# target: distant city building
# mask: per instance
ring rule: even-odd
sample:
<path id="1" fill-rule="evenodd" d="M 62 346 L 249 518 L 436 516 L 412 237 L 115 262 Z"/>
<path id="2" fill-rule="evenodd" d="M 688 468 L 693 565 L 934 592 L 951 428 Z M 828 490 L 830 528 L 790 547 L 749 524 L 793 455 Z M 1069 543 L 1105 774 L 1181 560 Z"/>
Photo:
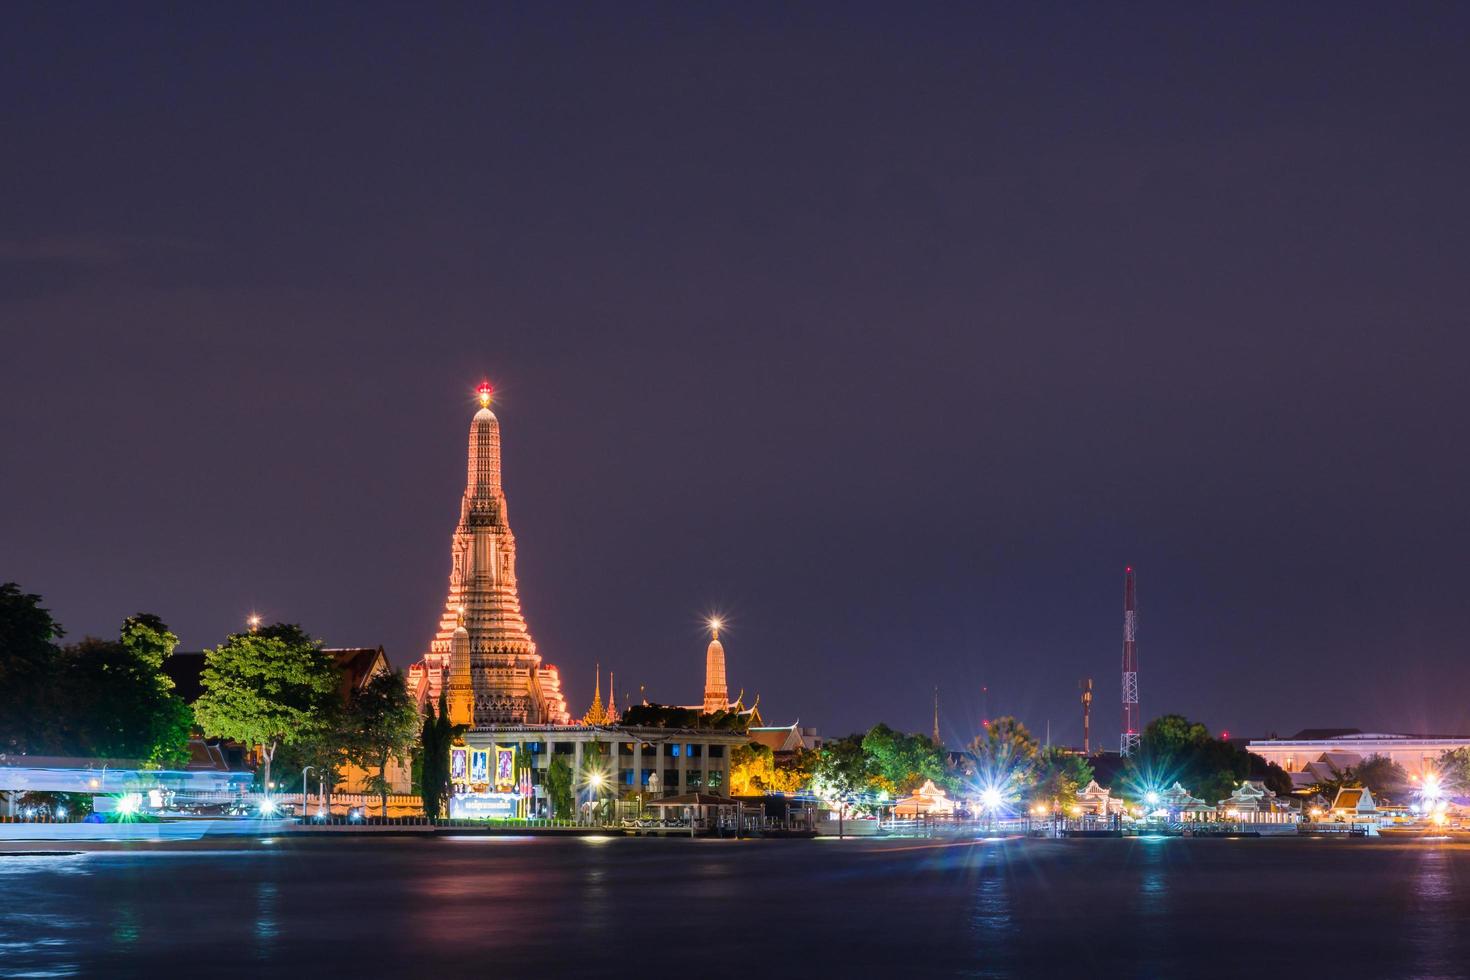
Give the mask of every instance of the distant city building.
<path id="1" fill-rule="evenodd" d="M 1355 729 L 1306 729 L 1287 739 L 1250 740 L 1246 746 L 1247 750 L 1279 766 L 1291 776 L 1294 789 L 1301 790 L 1331 779 L 1375 755 L 1386 757 L 1402 767 L 1411 779 L 1421 779 L 1426 775 L 1437 772 L 1439 761 L 1444 752 L 1470 747 L 1470 736 L 1427 736 L 1403 734 L 1365 733 Z"/>
<path id="2" fill-rule="evenodd" d="M 487 383 L 479 388 L 480 408 L 472 420 L 469 432 L 467 480 L 461 503 L 461 513 L 451 541 L 451 565 L 449 587 L 438 630 L 422 660 L 409 669 L 410 688 L 422 702 L 436 702 L 448 678 L 451 718 L 472 726 L 536 724 L 567 725 L 570 721 L 557 668 L 543 663 L 521 612 L 515 568 L 515 541 L 508 522 L 507 504 L 501 481 L 501 446 L 499 421 L 489 407 L 491 391 Z"/>

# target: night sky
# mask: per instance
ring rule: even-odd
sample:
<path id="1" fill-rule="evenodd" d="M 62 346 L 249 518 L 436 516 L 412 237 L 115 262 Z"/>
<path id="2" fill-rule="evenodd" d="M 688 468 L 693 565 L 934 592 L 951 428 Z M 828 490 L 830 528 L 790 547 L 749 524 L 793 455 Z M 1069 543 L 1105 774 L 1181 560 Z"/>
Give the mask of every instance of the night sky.
<path id="1" fill-rule="evenodd" d="M 927 732 L 937 683 L 948 741 L 968 740 L 983 714 L 1012 713 L 1056 741 L 1080 743 L 1079 677 L 1095 678 L 1094 736 L 1116 747 L 1124 564 L 1139 569 L 1142 712 L 1179 711 L 1241 736 L 1333 725 L 1406 732 L 1470 732 L 1470 456 L 1470 177 L 1470 9 L 1463 5 L 1057 6 L 639 6 L 204 5 L 11 3 L 0 16 L 0 413 L 0 576 L 41 594 L 72 636 L 112 634 L 127 613 L 157 611 L 193 650 L 216 643 L 255 609 L 340 645 L 382 644 L 399 667 L 422 654 L 444 601 L 475 383 L 495 382 L 524 609 L 545 659 L 561 666 L 574 711 L 586 709 L 596 662 L 617 671 L 618 691 L 692 704 L 702 692 L 705 614 L 725 612 L 731 689 L 760 693 L 768 722 L 803 721 L 832 736 L 880 722 Z"/>

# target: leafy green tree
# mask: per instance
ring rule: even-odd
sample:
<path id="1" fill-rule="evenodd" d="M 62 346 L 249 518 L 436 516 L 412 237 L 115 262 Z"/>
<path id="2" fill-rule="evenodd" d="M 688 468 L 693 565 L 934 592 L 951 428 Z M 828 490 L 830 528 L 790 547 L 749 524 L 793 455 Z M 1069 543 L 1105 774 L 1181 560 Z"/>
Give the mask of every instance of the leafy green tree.
<path id="1" fill-rule="evenodd" d="M 770 747 L 759 743 L 753 742 L 733 747 L 730 753 L 730 782 L 729 791 L 732 796 L 757 794 L 766 790 L 774 779 L 775 769 L 774 756 Z"/>
<path id="2" fill-rule="evenodd" d="M 1390 757 L 1375 753 L 1350 769 L 1350 776 L 1357 784 L 1366 787 L 1378 800 L 1389 799 L 1402 793 L 1408 782 L 1407 773 L 1402 766 L 1392 761 Z"/>
<path id="3" fill-rule="evenodd" d="M 1033 765 L 1030 795 L 1032 800 L 1043 804 L 1065 807 L 1075 802 L 1078 791 L 1093 778 L 1093 768 L 1084 758 L 1055 747 L 1040 749 Z"/>
<path id="4" fill-rule="evenodd" d="M 1169 714 L 1156 719 L 1147 726 L 1142 734 L 1139 751 L 1130 759 L 1125 780 L 1125 792 L 1136 798 L 1151 790 L 1164 789 L 1177 780 L 1193 795 L 1211 804 L 1225 798 L 1245 779 L 1259 779 L 1276 793 L 1289 793 L 1292 788 L 1289 776 L 1279 768 L 1228 742 L 1211 737 L 1206 727 L 1177 714 Z"/>
<path id="5" fill-rule="evenodd" d="M 1010 716 L 1003 716 L 988 723 L 984 731 L 973 740 L 968 751 L 978 776 L 983 782 L 995 784 L 1008 784 L 1019 789 L 1030 780 L 1031 769 L 1039 748 L 1037 740 L 1021 722 Z"/>
<path id="6" fill-rule="evenodd" d="M 137 759 L 154 766 L 182 765 L 189 759 L 188 742 L 194 717 L 188 705 L 170 691 L 171 682 L 146 659 L 140 659 L 122 643 L 88 638 L 63 650 L 66 663 L 65 685 L 68 695 L 64 719 L 67 734 L 64 743 L 69 752 L 106 758 Z"/>
<path id="7" fill-rule="evenodd" d="M 1444 751 L 1437 766 L 1442 784 L 1447 788 L 1461 794 L 1470 793 L 1470 747 Z"/>
<path id="8" fill-rule="evenodd" d="M 929 779 L 943 786 L 949 782 L 944 752 L 928 736 L 920 734 L 904 734 L 880 723 L 872 728 L 863 738 L 861 744 L 870 761 L 870 767 L 880 785 L 891 794 L 902 794 L 911 792 Z"/>
<path id="9" fill-rule="evenodd" d="M 60 735 L 60 705 L 56 697 L 62 661 L 56 642 L 65 632 L 42 605 L 40 595 L 22 593 L 15 582 L 0 584 L 0 751 L 19 754 L 52 751 Z"/>
<path id="10" fill-rule="evenodd" d="M 573 776 L 571 767 L 563 756 L 557 755 L 552 760 L 546 772 L 545 784 L 555 818 L 565 820 L 571 817 L 574 806 L 572 786 Z"/>
<path id="11" fill-rule="evenodd" d="M 441 691 L 437 714 L 432 704 L 427 706 L 420 733 L 416 761 L 419 789 L 425 812 L 433 820 L 439 819 L 445 811 L 452 791 L 449 754 L 454 740 L 463 733 L 465 727 L 453 725 L 449 718 L 446 695 Z"/>
<path id="12" fill-rule="evenodd" d="M 813 769 L 812 786 L 818 795 L 852 804 L 866 805 L 861 797 L 872 790 L 874 774 L 869 756 L 863 749 L 863 736 L 854 734 L 824 744 Z"/>
<path id="13" fill-rule="evenodd" d="M 195 717 L 205 734 L 260 746 L 264 765 L 263 785 L 270 787 L 272 762 L 279 745 L 303 742 L 331 727 L 333 701 L 339 698 L 340 674 L 331 657 L 297 625 L 279 623 L 253 631 L 231 634 L 222 645 L 205 652 L 205 666 L 201 677 L 203 692 L 194 704 Z"/>
<path id="14" fill-rule="evenodd" d="M 390 788 L 385 769 L 392 758 L 404 762 L 413 744 L 419 721 L 416 705 L 407 690 L 402 672 L 395 670 L 375 674 L 363 687 L 352 694 L 347 711 L 348 721 L 346 751 L 349 761 L 363 768 L 378 770 L 367 781 L 368 791 L 380 795 L 383 817 L 387 817 L 387 797 Z"/>
<path id="15" fill-rule="evenodd" d="M 786 757 L 776 760 L 775 767 L 767 786 L 768 791 L 791 794 L 810 789 L 813 779 L 814 771 L 820 757 L 820 751 L 802 748 Z"/>

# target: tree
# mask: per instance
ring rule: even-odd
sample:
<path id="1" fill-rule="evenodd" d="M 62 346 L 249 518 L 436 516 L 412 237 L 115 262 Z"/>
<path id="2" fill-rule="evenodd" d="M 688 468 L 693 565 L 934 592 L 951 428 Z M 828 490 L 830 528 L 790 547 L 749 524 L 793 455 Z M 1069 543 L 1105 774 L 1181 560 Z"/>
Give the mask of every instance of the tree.
<path id="1" fill-rule="evenodd" d="M 972 741 L 968 753 L 974 761 L 977 776 L 983 781 L 994 785 L 1005 784 L 1019 786 L 1029 779 L 1031 767 L 1039 747 L 1037 740 L 1021 722 L 1010 716 L 1004 716 L 988 723 L 983 732 Z"/>
<path id="2" fill-rule="evenodd" d="M 775 767 L 773 753 L 768 746 L 753 742 L 736 746 L 730 752 L 730 781 L 729 792 L 733 796 L 758 794 L 766 790 L 774 779 Z"/>
<path id="3" fill-rule="evenodd" d="M 365 769 L 374 768 L 378 771 L 367 780 L 368 791 L 380 795 L 383 816 L 387 818 L 387 798 L 390 786 L 386 777 L 386 767 L 391 758 L 404 762 L 414 741 L 419 719 L 416 706 L 406 687 L 402 671 L 393 670 L 377 673 L 363 687 L 352 694 L 347 711 L 348 721 L 346 752 L 350 761 Z"/>
<path id="4" fill-rule="evenodd" d="M 1279 768 L 1228 742 L 1211 737 L 1206 727 L 1177 714 L 1158 717 L 1146 727 L 1140 740 L 1140 749 L 1128 761 L 1127 789 L 1136 797 L 1166 788 L 1176 780 L 1195 796 L 1212 803 L 1228 797 L 1241 782 L 1247 779 L 1259 779 L 1276 793 L 1289 793 L 1292 789 L 1290 777 Z"/>
<path id="5" fill-rule="evenodd" d="M 1350 776 L 1357 784 L 1367 788 L 1375 798 L 1382 800 L 1391 797 L 1403 789 L 1407 782 L 1407 773 L 1402 766 L 1392 761 L 1390 757 L 1375 753 L 1350 769 Z"/>
<path id="6" fill-rule="evenodd" d="M 1030 796 L 1033 801 L 1053 806 L 1066 807 L 1075 802 L 1078 791 L 1093 778 L 1093 769 L 1086 759 L 1058 748 L 1053 747 L 1040 750 L 1035 760 Z"/>
<path id="7" fill-rule="evenodd" d="M 813 770 L 812 786 L 817 795 L 847 803 L 864 803 L 859 798 L 873 789 L 873 773 L 868 755 L 862 747 L 862 736 L 854 734 L 824 744 Z"/>
<path id="8" fill-rule="evenodd" d="M 920 734 L 904 734 L 880 723 L 872 728 L 862 739 L 862 748 L 869 758 L 871 768 L 879 785 L 891 794 L 907 794 L 929 780 L 942 785 L 949 782 L 944 753 L 928 736 Z"/>
<path id="9" fill-rule="evenodd" d="M 441 691 L 437 715 L 432 704 L 428 705 L 423 719 L 415 761 L 418 772 L 419 791 L 426 815 L 432 820 L 437 820 L 443 814 L 452 791 L 449 755 L 454 741 L 464 732 L 464 726 L 455 726 L 449 719 L 446 694 Z"/>
<path id="10" fill-rule="evenodd" d="M 557 755 L 552 760 L 546 772 L 545 785 L 553 810 L 553 816 L 557 819 L 569 819 L 573 813 L 572 771 L 564 756 Z"/>
<path id="11" fill-rule="evenodd" d="M 1470 747 L 1444 751 L 1438 763 L 1439 775 L 1442 783 L 1446 788 L 1455 791 L 1462 795 L 1470 792 Z"/>
<path id="12" fill-rule="evenodd" d="M 812 784 L 814 771 L 820 757 L 820 751 L 803 749 L 776 761 L 774 770 L 767 786 L 768 791 L 790 794 L 807 790 Z"/>
<path id="13" fill-rule="evenodd" d="M 42 605 L 40 595 L 22 593 L 15 582 L 0 584 L 0 751 L 21 754 L 46 751 L 52 748 L 59 735 L 59 705 L 55 699 L 62 658 L 55 643 L 65 632 Z"/>
<path id="14" fill-rule="evenodd" d="M 330 727 L 332 701 L 339 697 L 340 674 L 330 656 L 322 652 L 320 641 L 311 639 L 296 625 L 279 623 L 253 631 L 231 634 L 222 645 L 205 652 L 205 666 L 201 677 L 203 692 L 194 704 L 195 717 L 206 735 L 233 739 L 248 745 L 259 745 L 264 763 L 263 785 L 269 789 L 272 761 L 279 745 L 300 743 Z"/>

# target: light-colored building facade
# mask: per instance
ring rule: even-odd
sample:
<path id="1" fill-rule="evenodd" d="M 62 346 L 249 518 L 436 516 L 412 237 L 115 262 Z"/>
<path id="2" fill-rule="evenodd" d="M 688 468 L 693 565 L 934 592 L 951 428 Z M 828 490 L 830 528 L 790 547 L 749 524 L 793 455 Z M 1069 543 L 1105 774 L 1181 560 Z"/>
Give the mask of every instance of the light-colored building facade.
<path id="1" fill-rule="evenodd" d="M 1403 768 L 1412 781 L 1437 771 L 1440 759 L 1445 752 L 1470 747 L 1470 737 L 1424 736 L 1347 731 L 1319 737 L 1308 737 L 1311 733 L 1305 731 L 1290 739 L 1251 740 L 1247 745 L 1248 751 L 1279 766 L 1291 775 L 1295 788 L 1304 788 L 1332 778 L 1333 771 L 1341 773 L 1376 755 L 1386 757 Z"/>
<path id="2" fill-rule="evenodd" d="M 714 730 L 616 726 L 479 726 L 464 737 L 471 749 L 517 748 L 530 765 L 532 785 L 541 811 L 545 809 L 545 774 L 554 759 L 563 758 L 571 768 L 579 802 L 594 797 L 624 799 L 638 795 L 661 798 L 692 792 L 728 794 L 731 751 L 749 741 L 743 733 Z M 596 757 L 605 780 L 602 787 L 592 787 L 586 778 L 594 755 L 593 744 L 600 744 Z"/>

